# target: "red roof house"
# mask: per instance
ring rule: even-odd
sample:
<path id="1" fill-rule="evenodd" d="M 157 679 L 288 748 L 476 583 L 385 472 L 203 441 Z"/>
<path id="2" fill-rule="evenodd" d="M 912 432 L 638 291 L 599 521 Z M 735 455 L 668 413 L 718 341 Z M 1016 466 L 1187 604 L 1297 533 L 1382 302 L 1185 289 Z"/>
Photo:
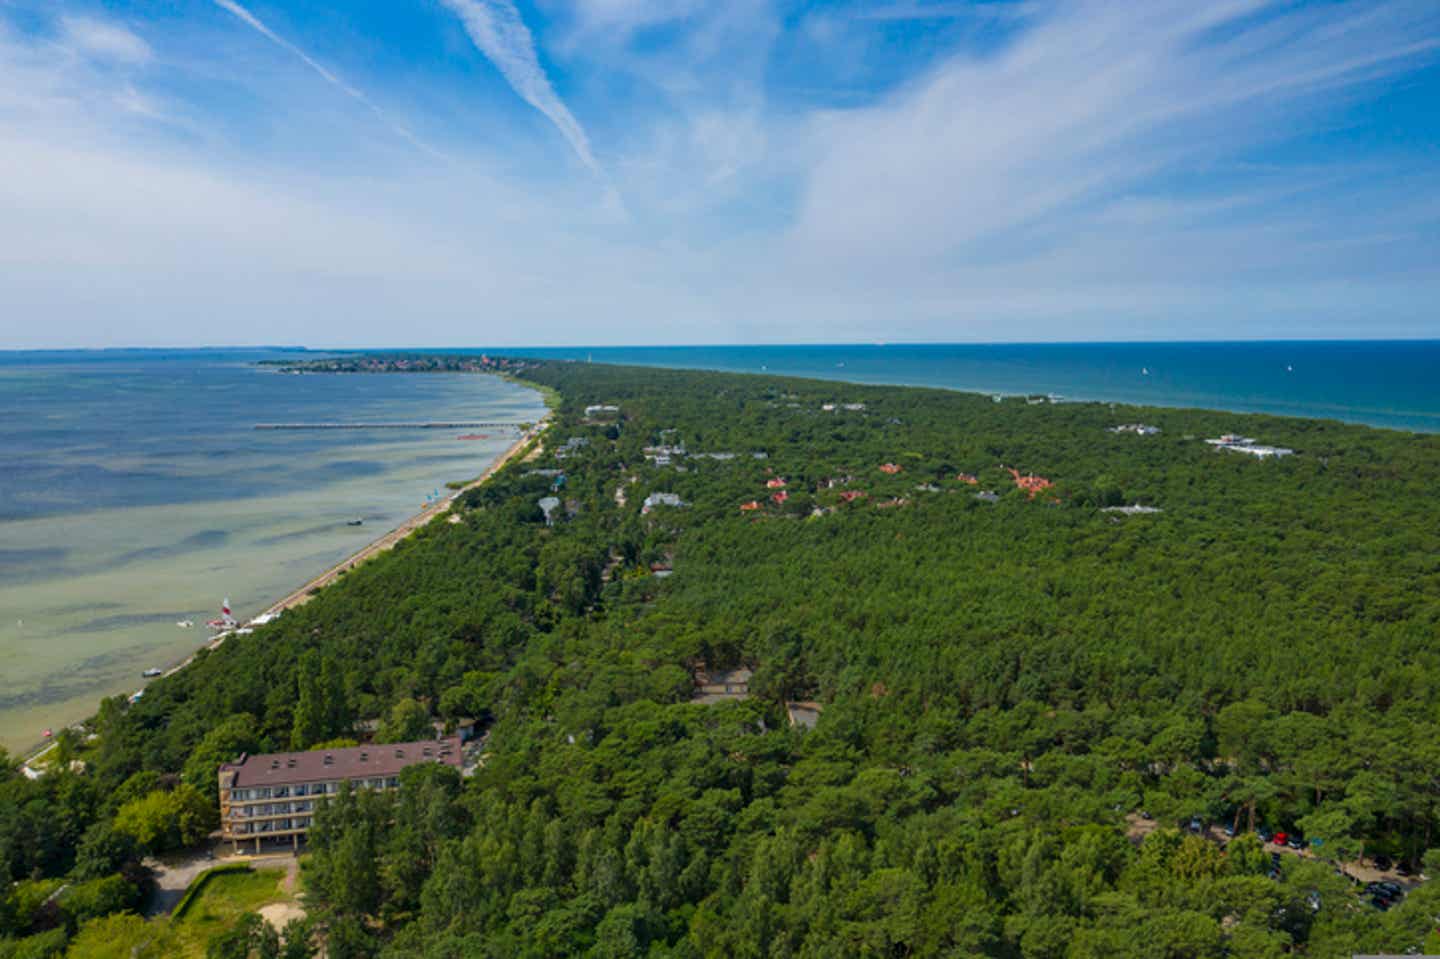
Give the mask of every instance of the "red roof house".
<path id="1" fill-rule="evenodd" d="M 1026 491 L 1029 498 L 1033 499 L 1037 494 L 1053 486 L 1053 482 L 1046 478 L 1031 474 L 1023 476 L 1014 468 L 1009 469 L 1017 487 Z"/>

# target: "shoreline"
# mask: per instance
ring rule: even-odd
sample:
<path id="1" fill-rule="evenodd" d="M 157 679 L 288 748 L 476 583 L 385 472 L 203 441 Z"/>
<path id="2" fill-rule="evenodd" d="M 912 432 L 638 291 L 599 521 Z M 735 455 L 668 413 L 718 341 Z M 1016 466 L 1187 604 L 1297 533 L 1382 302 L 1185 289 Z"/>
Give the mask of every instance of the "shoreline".
<path id="1" fill-rule="evenodd" d="M 552 416 L 548 412 L 486 467 L 478 477 L 454 490 L 377 538 L 305 582 L 246 622 L 212 637 L 178 662 L 164 669 L 161 675 L 152 678 L 151 682 L 170 677 L 190 665 L 198 655 L 218 648 L 240 629 L 248 629 L 265 617 L 272 618 L 309 600 L 314 592 L 334 583 L 345 572 L 389 549 L 442 514 L 447 514 L 458 497 L 483 484 L 538 440 L 550 423 Z M 53 740 L 37 743 L 19 756 L 22 773 L 33 777 L 44 773 L 32 765 L 54 749 L 57 743 Z M 73 728 L 86 720 L 81 719 L 62 728 Z M 130 697 L 144 693 L 149 682 Z"/>

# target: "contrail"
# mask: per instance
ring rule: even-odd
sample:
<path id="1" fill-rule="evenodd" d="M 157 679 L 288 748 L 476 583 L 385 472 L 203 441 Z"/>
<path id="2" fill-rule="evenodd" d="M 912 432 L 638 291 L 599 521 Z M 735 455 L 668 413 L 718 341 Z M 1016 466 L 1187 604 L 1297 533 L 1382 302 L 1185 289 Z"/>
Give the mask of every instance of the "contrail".
<path id="1" fill-rule="evenodd" d="M 310 56 L 305 51 L 276 33 L 250 11 L 233 0 L 212 0 L 215 4 L 230 13 L 274 43 L 298 58 L 327 82 L 371 111 L 397 135 L 422 151 L 438 158 L 448 159 L 443 153 L 421 140 L 409 129 L 396 121 L 364 93 L 347 82 Z"/>
<path id="2" fill-rule="evenodd" d="M 550 120 L 568 142 L 582 163 L 602 180 L 606 179 L 594 156 L 586 133 L 555 91 L 539 62 L 532 36 L 512 0 L 439 0 L 460 18 L 468 34 L 477 47 L 499 70 L 515 92 L 524 100 Z"/>

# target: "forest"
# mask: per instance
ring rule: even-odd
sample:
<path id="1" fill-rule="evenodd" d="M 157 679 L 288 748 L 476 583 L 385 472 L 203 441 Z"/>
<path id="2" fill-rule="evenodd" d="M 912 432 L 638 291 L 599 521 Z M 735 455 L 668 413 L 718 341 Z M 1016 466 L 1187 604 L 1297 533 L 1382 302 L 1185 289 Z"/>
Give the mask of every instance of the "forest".
<path id="1" fill-rule="evenodd" d="M 1002 959 L 1347 957 L 1356 953 L 1439 952 L 1440 822 L 1440 438 L 1323 421 L 731 374 L 552 362 L 526 362 L 521 377 L 558 398 L 541 450 L 462 496 L 452 522 L 434 522 L 293 610 L 150 686 L 140 701 L 105 700 L 83 733 L 65 732 L 49 773 L 35 780 L 0 762 L 0 957 L 89 956 L 85 931 L 135 908 L 146 882 L 141 857 L 198 843 L 215 825 L 216 766 L 240 753 L 309 748 L 341 739 L 399 741 L 472 720 L 485 730 L 484 761 L 471 777 L 437 765 L 407 769 L 398 793 L 343 792 L 319 811 L 304 862 L 309 918 L 284 955 L 433 959 L 484 957 L 992 957 Z M 274 937 L 231 935 L 212 943 L 214 956 L 277 956 Z M 1295 453 L 1266 459 L 1204 441 L 1237 433 Z M 699 685 L 724 672 L 748 678 L 737 692 L 701 697 Z"/>

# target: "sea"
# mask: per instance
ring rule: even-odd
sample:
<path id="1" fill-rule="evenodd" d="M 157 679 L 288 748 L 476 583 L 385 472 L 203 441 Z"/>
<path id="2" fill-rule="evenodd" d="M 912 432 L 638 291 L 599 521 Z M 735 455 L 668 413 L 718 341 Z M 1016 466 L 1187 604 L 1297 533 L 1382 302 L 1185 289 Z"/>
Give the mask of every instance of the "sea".
<path id="1" fill-rule="evenodd" d="M 52 730 L 92 713 L 100 697 L 139 690 L 142 670 L 181 660 L 207 639 L 203 625 L 229 596 L 237 617 L 247 619 L 413 514 L 448 481 L 474 478 L 509 445 L 512 436 L 499 430 L 257 432 L 256 423 L 283 421 L 534 421 L 544 413 L 538 393 L 497 378 L 471 375 L 283 375 L 256 362 L 316 355 L 275 349 L 0 353 L 0 706 L 0 747 L 21 751 Z M 592 347 L 489 350 L 493 353 L 625 364 L 780 374 L 865 383 L 918 385 L 976 391 L 1326 418 L 1412 432 L 1440 432 L 1440 340 L 1426 341 L 680 347 Z"/>
<path id="2" fill-rule="evenodd" d="M 491 350 L 495 353 L 611 363 L 778 374 L 866 383 L 925 386 L 1003 394 L 1055 394 L 1072 401 L 1098 401 L 1264 413 L 1338 420 L 1412 432 L 1440 432 L 1440 339 L 1396 341 L 1286 341 L 947 345 L 942 344 L 543 348 Z"/>
<path id="3" fill-rule="evenodd" d="M 209 639 L 205 625 L 229 597 L 236 617 L 245 620 L 410 517 L 450 482 L 474 479 L 514 442 L 515 434 L 504 429 L 256 431 L 263 422 L 477 421 L 534 422 L 545 413 L 539 393 L 494 377 L 470 375 L 284 375 L 255 363 L 296 355 L 272 350 L 0 353 L 0 735 L 0 747 L 19 753 L 64 725 L 93 713 L 101 697 L 142 689 L 142 671 L 180 661 Z"/>

